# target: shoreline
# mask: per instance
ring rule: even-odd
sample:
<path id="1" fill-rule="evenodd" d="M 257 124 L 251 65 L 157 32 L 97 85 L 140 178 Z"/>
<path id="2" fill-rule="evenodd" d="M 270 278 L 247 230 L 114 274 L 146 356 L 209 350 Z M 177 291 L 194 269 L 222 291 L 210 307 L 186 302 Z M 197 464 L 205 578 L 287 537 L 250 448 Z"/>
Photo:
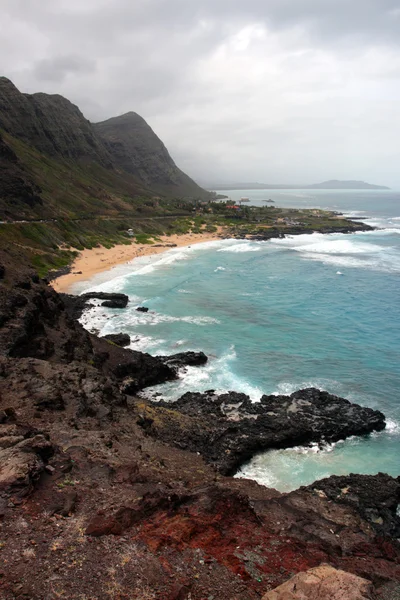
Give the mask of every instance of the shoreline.
<path id="1" fill-rule="evenodd" d="M 55 277 L 49 284 L 59 293 L 69 293 L 72 286 L 76 283 L 89 280 L 95 275 L 109 270 L 118 265 L 127 263 L 136 258 L 159 254 L 176 247 L 186 247 L 191 245 L 230 238 L 226 234 L 228 229 L 218 225 L 216 233 L 193 233 L 166 235 L 158 236 L 157 243 L 153 244 L 139 244 L 133 241 L 129 244 L 118 244 L 109 249 L 102 246 L 81 251 L 70 266 L 68 272 Z M 290 226 L 280 230 L 276 230 L 271 227 L 265 227 L 263 233 L 248 233 L 244 235 L 235 235 L 230 239 L 246 239 L 256 241 L 266 241 L 273 238 L 319 232 L 324 234 L 335 233 L 341 233 L 346 234 L 376 229 L 362 222 L 354 223 L 350 221 L 351 225 L 332 227 L 328 229 L 324 227 L 309 230 L 296 226 Z"/>
<path id="2" fill-rule="evenodd" d="M 176 247 L 185 247 L 193 245 L 222 239 L 222 227 L 218 227 L 218 231 L 214 233 L 188 234 L 176 234 L 168 236 L 158 236 L 160 241 L 158 241 L 154 244 L 138 244 L 133 241 L 130 245 L 120 244 L 116 245 L 109 249 L 102 246 L 91 249 L 85 249 L 81 251 L 70 266 L 69 272 L 54 279 L 50 283 L 54 290 L 60 293 L 69 293 L 72 286 L 77 283 L 91 279 L 95 275 L 110 270 L 114 267 L 121 264 L 127 263 L 136 258 L 154 255 L 163 253 Z"/>

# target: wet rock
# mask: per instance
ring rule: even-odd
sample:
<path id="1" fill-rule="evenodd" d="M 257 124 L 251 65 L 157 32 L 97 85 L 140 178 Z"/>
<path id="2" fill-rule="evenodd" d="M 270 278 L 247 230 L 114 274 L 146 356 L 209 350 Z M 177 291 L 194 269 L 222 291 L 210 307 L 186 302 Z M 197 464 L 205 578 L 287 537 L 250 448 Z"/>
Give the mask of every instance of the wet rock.
<path id="1" fill-rule="evenodd" d="M 202 352 L 197 352 L 189 351 L 167 356 L 157 356 L 165 364 L 178 368 L 188 366 L 200 366 L 206 364 L 209 358 Z"/>
<path id="2" fill-rule="evenodd" d="M 81 316 L 83 312 L 91 306 L 90 300 L 96 299 L 104 301 L 100 305 L 111 308 L 125 308 L 129 302 L 129 298 L 126 294 L 118 293 L 90 292 L 78 296 L 67 294 L 59 294 L 62 300 L 66 310 L 73 319 L 78 320 Z"/>
<path id="3" fill-rule="evenodd" d="M 127 303 L 124 299 L 114 299 L 110 300 L 107 300 L 101 303 L 101 306 L 105 307 L 110 308 L 122 309 L 126 307 Z"/>
<path id="4" fill-rule="evenodd" d="M 223 474 L 232 474 L 246 461 L 259 451 L 275 448 L 285 448 L 317 442 L 332 442 L 354 435 L 364 435 L 374 431 L 379 431 L 385 428 L 385 416 L 380 412 L 354 404 L 346 400 L 314 388 L 310 388 L 295 392 L 289 396 L 263 396 L 258 403 L 252 403 L 247 395 L 231 392 L 218 396 L 213 393 L 187 393 L 172 405 L 163 403 L 157 405 L 165 408 L 165 423 L 159 416 L 156 423 L 146 426 L 146 433 L 183 448 L 200 453 Z"/>
<path id="5" fill-rule="evenodd" d="M 129 335 L 121 332 L 121 333 L 112 334 L 108 334 L 102 337 L 105 339 L 112 342 L 117 345 L 123 347 L 129 346 L 131 341 L 131 339 Z"/>
<path id="6" fill-rule="evenodd" d="M 150 310 L 149 309 L 148 307 L 139 306 L 141 307 L 137 307 L 136 310 L 137 311 L 141 312 L 146 313 Z"/>
<path id="7" fill-rule="evenodd" d="M 326 564 L 297 574 L 288 581 L 263 596 L 262 600 L 372 600 L 373 596 L 373 587 L 370 581 L 344 571 L 336 569 Z"/>

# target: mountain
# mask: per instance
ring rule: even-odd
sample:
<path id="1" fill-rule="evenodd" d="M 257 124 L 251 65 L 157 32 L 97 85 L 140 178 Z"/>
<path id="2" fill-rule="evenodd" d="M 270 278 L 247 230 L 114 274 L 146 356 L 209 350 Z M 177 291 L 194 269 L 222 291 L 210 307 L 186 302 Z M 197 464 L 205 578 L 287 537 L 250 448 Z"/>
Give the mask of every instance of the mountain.
<path id="1" fill-rule="evenodd" d="M 114 214 L 131 211 L 133 204 L 138 206 L 138 198 L 160 196 L 167 198 L 209 198 L 210 194 L 200 187 L 176 166 L 162 142 L 142 118 L 133 113 L 95 125 L 87 120 L 77 106 L 60 95 L 50 95 L 42 93 L 28 94 L 21 93 L 9 79 L 0 76 L 0 218 L 50 218 L 55 216 L 72 217 L 87 215 Z"/>
<path id="2" fill-rule="evenodd" d="M 40 151 L 53 157 L 85 161 L 92 160 L 107 168 L 112 168 L 112 159 L 96 135 L 90 122 L 85 119 L 79 108 L 60 95 L 50 95 L 42 93 L 38 93 L 31 95 L 21 93 L 10 80 L 4 77 L 0 77 L 0 128 L 12 136 L 25 142 Z"/>
<path id="3" fill-rule="evenodd" d="M 363 181 L 351 180 L 330 180 L 318 184 L 314 184 L 307 186 L 307 189 L 345 189 L 364 190 L 368 189 L 373 190 L 388 190 L 391 188 L 384 186 L 376 185 L 367 183 Z"/>
<path id="4" fill-rule="evenodd" d="M 141 116 L 134 112 L 130 112 L 125 114 L 93 125 L 95 131 L 113 159 L 116 166 L 135 176 L 146 185 L 161 193 L 167 188 L 173 190 L 178 195 L 191 195 L 195 197 L 204 195 L 204 191 L 199 186 L 177 167 L 164 144 Z"/>
<path id="5" fill-rule="evenodd" d="M 316 184 L 268 184 L 255 182 L 251 182 L 211 184 L 204 185 L 207 189 L 214 190 L 246 190 L 291 189 L 345 189 L 364 190 L 368 189 L 383 190 L 389 190 L 389 187 L 371 184 L 362 181 L 350 180 L 345 181 L 339 180 L 330 180 Z"/>

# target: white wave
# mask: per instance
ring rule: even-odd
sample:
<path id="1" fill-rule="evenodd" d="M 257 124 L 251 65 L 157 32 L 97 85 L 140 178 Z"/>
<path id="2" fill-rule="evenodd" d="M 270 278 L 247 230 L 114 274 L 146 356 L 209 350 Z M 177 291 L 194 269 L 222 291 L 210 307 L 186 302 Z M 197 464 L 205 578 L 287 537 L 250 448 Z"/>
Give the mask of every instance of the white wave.
<path id="1" fill-rule="evenodd" d="M 159 354 L 158 349 L 168 342 L 167 340 L 158 338 L 154 338 L 150 336 L 140 335 L 133 335 L 131 338 L 131 343 L 129 347 L 134 350 L 144 352 L 150 352 L 154 351 L 155 354 Z"/>
<path id="2" fill-rule="evenodd" d="M 114 267 L 108 270 L 94 276 L 90 280 L 83 282 L 78 282 L 74 287 L 74 293 L 80 293 L 92 291 L 118 292 L 132 276 L 148 275 L 159 269 L 165 268 L 177 262 L 186 260 L 190 258 L 197 252 L 215 248 L 216 249 L 232 244 L 232 240 L 217 240 L 207 242 L 197 243 L 192 246 L 188 246 L 170 249 L 161 254 L 146 256 L 139 256 L 123 264 Z"/>
<path id="3" fill-rule="evenodd" d="M 400 216 L 398 217 L 392 217 L 392 220 L 395 221 L 400 221 Z"/>
<path id="4" fill-rule="evenodd" d="M 244 243 L 239 243 L 229 246 L 228 247 L 219 249 L 218 252 L 230 252 L 234 253 L 251 252 L 256 252 L 261 250 L 261 246 L 254 243 L 248 242 L 242 242 Z"/>
<path id="5" fill-rule="evenodd" d="M 385 251 L 387 248 L 375 244 L 363 243 L 356 241 L 345 239 L 328 240 L 330 239 L 312 244 L 302 245 L 297 247 L 293 247 L 293 250 L 310 253 L 323 254 L 368 254 Z"/>
<path id="6" fill-rule="evenodd" d="M 315 261 L 319 261 L 326 265 L 332 265 L 336 267 L 347 268 L 354 268 L 369 269 L 389 273 L 396 273 L 400 271 L 400 257 L 399 253 L 393 254 L 387 254 L 381 257 L 372 257 L 358 258 L 354 256 L 320 254 L 304 252 L 302 256 L 306 259 Z"/>
<path id="7" fill-rule="evenodd" d="M 339 271 L 337 271 L 336 274 L 339 275 L 343 275 L 343 273 Z"/>
<path id="8" fill-rule="evenodd" d="M 343 214 L 343 216 L 349 218 L 353 217 L 357 217 L 368 214 L 364 211 L 344 211 Z"/>
<path id="9" fill-rule="evenodd" d="M 193 292 L 185 289 L 177 289 L 178 293 L 185 294 L 193 294 Z"/>
<path id="10" fill-rule="evenodd" d="M 239 377 L 235 372 L 235 364 L 238 358 L 233 344 L 220 358 L 210 358 L 207 364 L 202 367 L 186 367 L 179 380 L 150 388 L 146 389 L 142 394 L 146 397 L 153 397 L 155 393 L 160 394 L 166 401 L 175 401 L 185 393 L 189 391 L 194 392 L 203 392 L 211 388 L 220 394 L 233 390 L 247 394 L 254 401 L 258 401 L 262 395 L 262 390 L 256 386 L 252 385 L 246 380 Z"/>
<path id="11" fill-rule="evenodd" d="M 389 418 L 387 419 L 386 420 L 386 427 L 384 431 L 390 434 L 400 434 L 400 424 L 399 422 Z"/>
<path id="12" fill-rule="evenodd" d="M 223 268 L 225 267 L 219 266 L 213 271 L 216 272 L 220 271 L 224 271 L 227 269 Z"/>
<path id="13" fill-rule="evenodd" d="M 316 388 L 322 390 L 330 391 L 330 393 L 337 393 L 338 385 L 340 388 L 340 383 L 334 380 L 322 379 L 312 379 L 314 380 L 309 380 L 286 382 L 280 382 L 275 390 L 270 393 L 273 395 L 289 395 L 301 389 L 312 388 Z"/>
<path id="14" fill-rule="evenodd" d="M 358 236 L 345 236 L 341 234 L 325 234 L 313 233 L 290 238 L 270 240 L 275 246 L 300 253 L 303 259 L 317 261 L 330 265 L 345 268 L 358 268 L 378 270 L 390 273 L 400 271 L 400 253 L 396 247 L 389 247 L 367 242 Z M 381 230 L 373 234 L 382 234 Z M 395 230 L 390 230 L 386 233 L 391 233 Z"/>

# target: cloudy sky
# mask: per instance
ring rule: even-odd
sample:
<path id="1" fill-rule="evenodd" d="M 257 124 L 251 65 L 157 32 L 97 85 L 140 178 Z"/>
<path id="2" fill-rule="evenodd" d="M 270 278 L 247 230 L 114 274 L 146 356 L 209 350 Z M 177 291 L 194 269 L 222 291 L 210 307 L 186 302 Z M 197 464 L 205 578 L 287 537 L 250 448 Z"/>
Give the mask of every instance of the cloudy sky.
<path id="1" fill-rule="evenodd" d="M 98 121 L 132 110 L 142 115 L 164 141 L 178 164 L 192 176 L 203 181 L 313 182 L 330 178 L 359 179 L 400 187 L 400 0 L 0 0 L 0 73 L 12 79 L 21 91 L 59 93 L 76 102 L 89 120 Z"/>

